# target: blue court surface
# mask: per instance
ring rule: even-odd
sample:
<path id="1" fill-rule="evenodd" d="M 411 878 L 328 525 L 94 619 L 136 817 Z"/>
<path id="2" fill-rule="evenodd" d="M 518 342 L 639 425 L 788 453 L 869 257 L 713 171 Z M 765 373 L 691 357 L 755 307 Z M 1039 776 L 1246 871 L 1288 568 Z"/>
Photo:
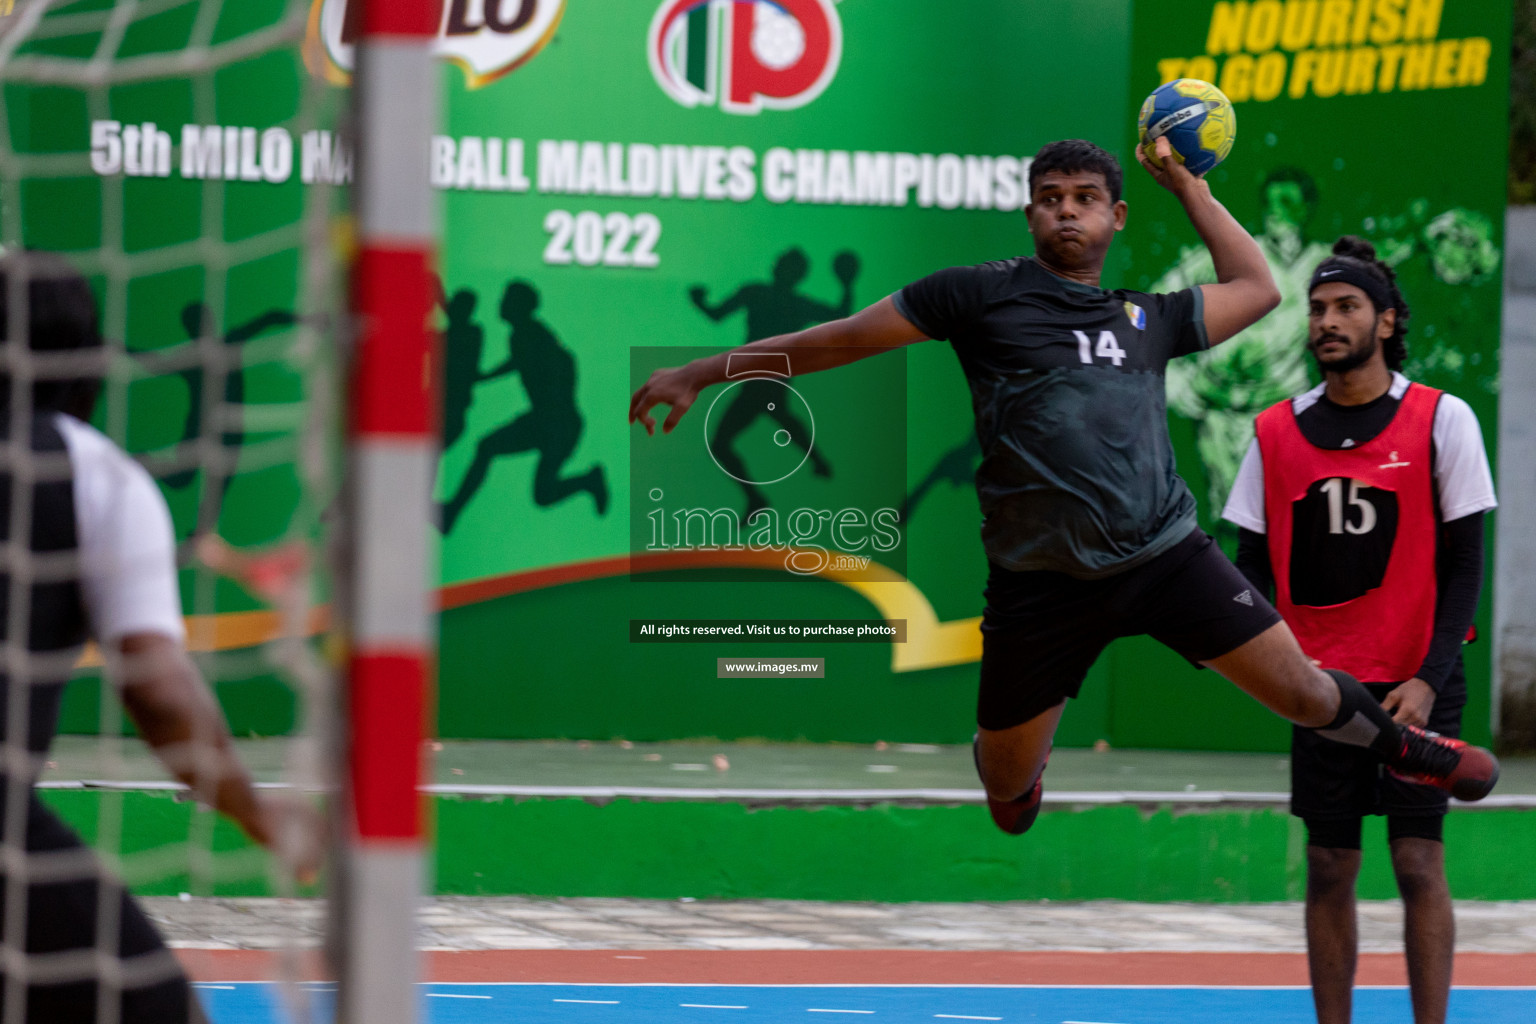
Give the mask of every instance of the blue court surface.
<path id="1" fill-rule="evenodd" d="M 750 986 L 690 985 L 433 984 L 424 986 L 425 1020 L 431 1024 L 489 1024 L 495 1022 L 582 1024 L 725 1024 L 732 1022 L 882 1021 L 909 1024 L 954 1021 L 1025 1022 L 1056 1024 L 1313 1024 L 1315 1018 L 1307 988 L 927 986 Z M 214 1024 L 280 1024 L 291 1019 L 280 1007 L 280 990 L 270 983 L 196 984 Z M 1529 1024 L 1536 1019 L 1536 988 L 1466 988 L 1453 991 L 1448 1019 L 1451 1024 Z M 1404 988 L 1360 988 L 1355 999 L 1354 1024 L 1400 1024 L 1413 1020 L 1407 992 Z M 330 986 L 307 987 L 317 1003 L 331 999 Z"/>

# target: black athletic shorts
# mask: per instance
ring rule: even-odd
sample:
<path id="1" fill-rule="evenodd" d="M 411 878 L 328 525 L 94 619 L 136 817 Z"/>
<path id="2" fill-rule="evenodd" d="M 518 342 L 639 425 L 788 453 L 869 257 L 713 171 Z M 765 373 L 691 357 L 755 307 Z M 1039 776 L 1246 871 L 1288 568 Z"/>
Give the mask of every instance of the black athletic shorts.
<path id="1" fill-rule="evenodd" d="M 96 949 L 98 900 L 102 894 L 117 902 L 118 942 L 104 945 L 119 958 L 125 977 L 115 1018 L 123 1024 L 198 1024 L 205 1021 L 181 968 L 143 912 L 72 831 L 32 794 L 27 809 L 27 849 L 34 872 L 46 872 L 50 864 L 66 878 L 56 882 L 32 881 L 26 890 L 26 952 L 40 956 L 34 962 L 40 971 L 48 961 L 47 954 Z M 72 980 L 52 985 L 34 979 L 27 987 L 25 1024 L 94 1024 L 100 1019 L 97 1013 L 98 985 L 92 980 Z M 0 1007 L 12 981 L 0 970 Z M 4 920 L 6 884 L 0 875 L 0 920 Z M 48 854 L 64 855 L 64 863 Z"/>
<path id="2" fill-rule="evenodd" d="M 1324 841 L 1312 844 L 1358 849 L 1358 830 L 1345 830 L 1333 826 L 1358 820 L 1367 815 L 1387 815 L 1393 835 L 1419 835 L 1425 838 L 1438 838 L 1438 820 L 1447 812 L 1448 795 L 1439 788 L 1406 782 L 1389 773 L 1371 751 L 1325 739 L 1312 730 L 1297 727 L 1293 729 L 1291 753 L 1291 813 L 1304 819 Z M 1459 656 L 1431 712 L 1427 728 L 1445 736 L 1459 737 L 1467 697 L 1464 667 Z M 1378 700 L 1383 699 L 1397 684 L 1368 683 L 1367 687 Z M 1434 819 L 1433 823 L 1424 821 L 1408 822 L 1399 819 Z"/>
<path id="3" fill-rule="evenodd" d="M 1280 621 L 1280 616 L 1203 531 L 1196 529 L 1173 547 L 1140 566 L 1106 578 L 1087 580 L 1052 571 L 1013 571 L 991 563 L 982 625 L 983 647 L 977 722 L 983 729 L 996 730 L 1018 726 L 1077 693 L 1088 671 L 1105 646 L 1119 637 L 1147 634 L 1193 662 L 1200 663 L 1227 654 Z"/>

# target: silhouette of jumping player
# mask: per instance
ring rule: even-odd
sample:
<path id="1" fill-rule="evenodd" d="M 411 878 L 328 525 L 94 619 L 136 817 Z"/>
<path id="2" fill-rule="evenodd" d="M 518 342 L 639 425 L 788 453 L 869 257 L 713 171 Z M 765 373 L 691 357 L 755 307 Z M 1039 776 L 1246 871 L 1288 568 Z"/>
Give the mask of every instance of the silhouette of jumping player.
<path id="1" fill-rule="evenodd" d="M 810 271 L 806 253 L 796 246 L 782 253 L 774 264 L 771 282 L 747 283 L 718 305 L 709 305 L 705 286 L 694 286 L 688 294 L 696 306 L 716 323 L 742 309 L 746 312 L 746 342 L 794 332 L 818 323 L 849 316 L 852 308 L 853 284 L 861 266 L 857 255 L 845 250 L 834 257 L 832 270 L 842 285 L 842 297 L 837 307 L 826 304 L 794 291 Z M 734 447 L 734 440 L 765 414 L 787 431 L 792 443 L 807 451 L 816 475 L 830 478 L 832 468 L 822 454 L 809 446 L 810 431 L 782 398 L 783 389 L 768 379 L 752 379 L 742 384 L 719 420 L 709 446 L 721 466 L 742 486 L 747 500 L 742 522 L 748 522 L 756 511 L 769 507 L 767 496 L 753 483 L 747 466 Z"/>
<path id="2" fill-rule="evenodd" d="M 560 470 L 576 449 L 584 423 L 575 401 L 577 363 L 546 324 L 533 315 L 539 304 L 539 293 L 526 281 L 513 281 L 506 286 L 499 313 L 511 329 L 508 360 L 479 379 L 483 380 L 519 372 L 531 409 L 479 440 L 472 463 L 453 497 L 442 507 L 441 530 L 449 534 L 462 513 L 484 483 L 494 459 L 530 451 L 540 453 L 534 476 L 533 499 L 539 507 L 550 507 L 583 490 L 591 495 L 599 515 L 605 515 L 610 497 L 602 465 L 596 463 L 578 477 L 561 477 Z"/>
<path id="3" fill-rule="evenodd" d="M 974 482 L 976 471 L 982 459 L 981 447 L 975 435 L 971 432 L 965 440 L 942 455 L 924 478 L 906 497 L 900 511 L 901 522 L 907 522 L 931 489 L 942 481 L 957 487 L 963 487 Z"/>
<path id="4" fill-rule="evenodd" d="M 222 346 L 222 359 L 201 361 L 178 372 L 188 388 L 189 404 L 179 443 L 191 442 L 205 433 L 206 377 L 222 378 L 223 402 L 226 414 L 238 412 L 244 405 L 244 371 L 236 347 L 270 330 L 295 324 L 299 319 L 293 312 L 279 309 L 270 310 L 219 336 L 212 312 L 202 301 L 193 301 L 182 308 L 180 320 L 189 340 L 195 344 L 206 338 L 215 338 Z M 196 530 L 209 531 L 216 526 L 220 509 L 235 472 L 235 460 L 248 435 L 242 427 L 226 422 L 218 432 L 225 459 L 210 465 L 195 464 L 158 477 L 159 482 L 170 488 L 179 489 L 191 485 L 201 468 L 207 481 L 199 507 Z"/>
<path id="5" fill-rule="evenodd" d="M 459 289 L 449 296 L 438 278 L 436 282 L 437 299 L 444 312 L 448 322 L 443 332 L 443 450 L 450 449 L 466 429 L 468 412 L 476 385 L 511 373 L 513 368 L 510 360 L 490 372 L 482 374 L 479 369 L 484 347 L 484 329 L 473 320 L 479 297 L 470 289 Z"/>

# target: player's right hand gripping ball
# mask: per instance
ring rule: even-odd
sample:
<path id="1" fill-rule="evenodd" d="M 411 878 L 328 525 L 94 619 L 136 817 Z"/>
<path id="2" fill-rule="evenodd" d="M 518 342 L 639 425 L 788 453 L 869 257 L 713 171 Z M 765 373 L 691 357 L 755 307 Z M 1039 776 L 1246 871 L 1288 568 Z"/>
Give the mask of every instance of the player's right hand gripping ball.
<path id="1" fill-rule="evenodd" d="M 1138 130 L 1140 145 L 1153 164 L 1162 168 L 1153 144 L 1158 137 L 1167 136 L 1174 154 L 1192 174 L 1202 175 L 1220 163 L 1229 153 L 1235 139 L 1235 112 L 1228 98 L 1214 85 L 1197 79 L 1177 79 L 1160 86 L 1145 99 L 1138 117 Z"/>

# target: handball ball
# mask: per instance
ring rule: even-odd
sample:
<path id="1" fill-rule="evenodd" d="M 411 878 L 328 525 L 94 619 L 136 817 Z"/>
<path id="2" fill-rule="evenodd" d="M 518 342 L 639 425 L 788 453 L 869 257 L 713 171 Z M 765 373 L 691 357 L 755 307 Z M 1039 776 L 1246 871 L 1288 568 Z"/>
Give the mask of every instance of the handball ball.
<path id="1" fill-rule="evenodd" d="M 1162 164 L 1156 156 L 1154 142 L 1160 135 L 1168 138 L 1175 156 L 1195 175 L 1202 175 L 1217 165 L 1230 153 L 1235 137 L 1235 112 L 1228 98 L 1214 85 L 1197 79 L 1177 79 L 1160 86 L 1145 99 L 1138 117 L 1139 142 L 1153 164 L 1160 168 Z"/>

